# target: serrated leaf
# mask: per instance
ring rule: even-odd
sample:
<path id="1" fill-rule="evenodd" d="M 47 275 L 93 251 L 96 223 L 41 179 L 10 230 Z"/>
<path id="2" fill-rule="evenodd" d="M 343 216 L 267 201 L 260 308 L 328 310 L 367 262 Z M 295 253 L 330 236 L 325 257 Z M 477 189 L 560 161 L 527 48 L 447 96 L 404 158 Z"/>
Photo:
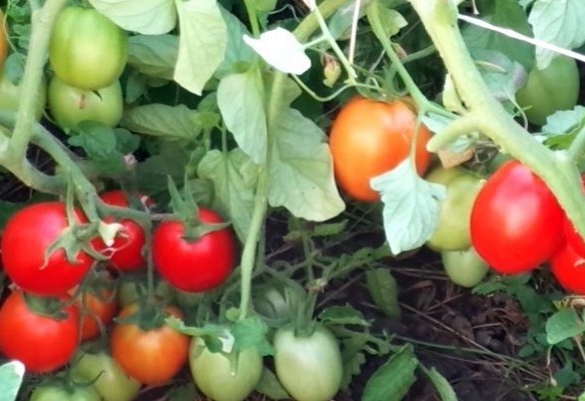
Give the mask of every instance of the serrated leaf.
<path id="1" fill-rule="evenodd" d="M 220 81 L 217 92 L 217 102 L 226 126 L 233 135 L 239 147 L 257 164 L 265 164 L 267 148 L 267 133 L 264 92 L 262 77 L 258 67 L 254 67 L 244 73 L 228 75 Z"/>
<path id="2" fill-rule="evenodd" d="M 174 74 L 175 81 L 187 90 L 197 95 L 201 95 L 205 85 L 223 60 L 227 45 L 227 29 L 226 24 L 222 16 L 219 4 L 216 0 L 175 0 L 179 16 L 180 33 L 179 38 L 179 52 Z"/>
<path id="3" fill-rule="evenodd" d="M 445 198 L 446 191 L 444 186 L 428 182 L 417 175 L 412 166 L 412 161 L 408 157 L 393 170 L 371 179 L 370 186 L 381 194 L 381 199 L 384 204 L 383 214 L 385 234 L 392 253 L 396 255 L 402 252 L 414 249 L 423 245 L 433 233 L 437 224 L 439 213 L 439 201 Z"/>
<path id="4" fill-rule="evenodd" d="M 238 320 L 233 326 L 230 331 L 234 337 L 234 351 L 239 352 L 249 347 L 257 347 L 262 356 L 273 355 L 273 349 L 266 336 L 268 332 L 268 326 L 258 317 L 249 317 L 242 320 Z"/>
<path id="5" fill-rule="evenodd" d="M 433 366 L 430 370 L 426 368 L 421 366 L 423 370 L 427 376 L 433 384 L 439 395 L 442 401 L 457 401 L 457 396 L 455 392 L 450 384 L 443 375 L 440 374 Z"/>
<path id="6" fill-rule="evenodd" d="M 547 342 L 552 345 L 557 344 L 565 340 L 581 334 L 585 332 L 585 324 L 574 309 L 561 309 L 551 316 L 548 319 L 545 326 L 545 330 L 547 335 Z"/>
<path id="7" fill-rule="evenodd" d="M 0 367 L 0 401 L 15 401 L 22 383 L 25 372 L 24 364 L 19 361 L 14 360 L 3 364 Z"/>
<path id="8" fill-rule="evenodd" d="M 581 125 L 585 117 L 585 107 L 578 105 L 572 110 L 560 110 L 549 116 L 548 115 L 546 123 L 542 128 L 542 134 L 548 136 L 552 136 L 564 133 L 569 133 L 577 126 Z"/>
<path id="9" fill-rule="evenodd" d="M 213 182 L 215 198 L 215 206 L 220 210 L 225 210 L 229 216 L 239 238 L 244 241 L 248 234 L 251 221 L 258 167 L 252 163 L 249 157 L 245 155 L 241 149 L 235 149 L 226 154 L 216 150 L 212 150 L 206 153 L 198 166 L 198 175 Z"/>
<path id="10" fill-rule="evenodd" d="M 131 131 L 147 135 L 160 137 L 164 139 L 173 140 L 183 139 L 193 141 L 201 132 L 201 128 L 197 123 L 197 117 L 198 111 L 192 110 L 183 105 L 172 106 L 161 104 L 149 104 L 130 109 L 125 112 L 119 125 Z"/>
<path id="11" fill-rule="evenodd" d="M 177 36 L 168 34 L 162 35 L 134 35 L 129 38 L 129 51 L 128 64 L 136 69 L 141 73 L 149 76 L 172 80 L 175 66 L 178 55 L 179 40 Z"/>
<path id="12" fill-rule="evenodd" d="M 361 401 L 399 401 L 405 396 L 409 389 L 416 379 L 414 372 L 418 365 L 418 361 L 412 350 L 412 346 L 408 345 L 395 354 L 372 375 L 366 384 L 363 393 Z"/>
<path id="13" fill-rule="evenodd" d="M 166 33 L 173 29 L 176 25 L 177 15 L 173 0 L 89 0 L 90 4 L 98 11 L 110 19 L 125 30 L 136 32 L 143 34 L 161 34 Z"/>
<path id="14" fill-rule="evenodd" d="M 572 49 L 581 46 L 585 41 L 585 26 L 583 22 L 585 19 L 585 3 L 581 0 L 536 0 L 533 4 L 528 19 L 529 22 L 532 26 L 535 38 L 565 48 Z M 536 53 L 537 68 L 542 69 L 546 68 L 556 53 L 537 46 Z"/>
<path id="15" fill-rule="evenodd" d="M 279 381 L 275 374 L 271 371 L 268 368 L 264 367 L 263 372 L 261 378 L 259 382 L 254 390 L 268 397 L 272 400 L 281 400 L 290 399 L 290 397 Z"/>
<path id="16" fill-rule="evenodd" d="M 319 314 L 319 322 L 326 326 L 333 325 L 352 325 L 369 326 L 369 323 L 366 321 L 361 313 L 351 306 L 348 305 L 344 306 L 336 306 L 328 307 Z"/>
<path id="17" fill-rule="evenodd" d="M 398 300 L 398 285 L 388 269 L 384 268 L 378 268 L 366 271 L 366 287 L 375 305 L 387 316 L 393 318 L 400 318 L 401 312 Z"/>

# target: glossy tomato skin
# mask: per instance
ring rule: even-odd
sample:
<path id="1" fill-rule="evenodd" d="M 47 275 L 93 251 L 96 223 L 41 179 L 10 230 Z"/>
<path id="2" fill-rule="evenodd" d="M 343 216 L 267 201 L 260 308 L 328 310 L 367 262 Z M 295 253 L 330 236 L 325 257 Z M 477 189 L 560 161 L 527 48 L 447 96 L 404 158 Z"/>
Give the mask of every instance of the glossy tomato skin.
<path id="1" fill-rule="evenodd" d="M 63 128 L 76 130 L 81 122 L 86 121 L 93 121 L 102 123 L 107 126 L 114 127 L 118 124 L 122 116 L 123 108 L 123 99 L 121 86 L 118 80 L 107 86 L 93 91 L 76 88 L 67 84 L 55 76 L 49 81 L 48 92 L 48 107 L 57 123 Z"/>
<path id="2" fill-rule="evenodd" d="M 89 353 L 81 353 L 76 356 L 75 363 L 71 368 L 74 374 L 87 382 L 92 382 L 94 387 L 101 397 L 101 401 L 130 401 L 134 399 L 138 393 L 141 386 L 139 382 L 127 375 L 116 361 L 107 353 L 102 352 L 97 354 Z"/>
<path id="3" fill-rule="evenodd" d="M 154 264 L 161 277 L 174 287 L 182 291 L 199 292 L 210 290 L 222 284 L 234 268 L 236 253 L 236 241 L 228 227 L 207 233 L 195 241 L 191 242 L 184 239 L 185 230 L 182 222 L 170 220 L 160 223 L 153 232 L 152 245 L 152 255 Z M 211 209 L 199 208 L 199 220 L 206 224 L 223 223 L 223 219 Z"/>
<path id="4" fill-rule="evenodd" d="M 585 258 L 578 254 L 569 243 L 565 243 L 553 256 L 550 261 L 550 268 L 553 275 L 561 286 L 568 292 L 578 295 L 585 295 Z"/>
<path id="5" fill-rule="evenodd" d="M 408 156 L 415 132 L 416 115 L 404 101 L 396 100 L 388 103 L 357 96 L 344 105 L 334 121 L 330 133 L 329 143 L 332 156 L 336 181 L 341 188 L 356 200 L 372 202 L 379 200 L 379 194 L 370 188 L 370 179 L 394 168 Z M 416 146 L 416 165 L 418 174 L 423 175 L 430 163 L 431 155 L 426 149 L 426 144 L 432 135 L 422 123 L 419 128 Z"/>
<path id="6" fill-rule="evenodd" d="M 65 294 L 69 290 L 80 283 L 92 266 L 93 258 L 81 250 L 76 254 L 75 263 L 69 263 L 63 249 L 59 248 L 50 255 L 45 264 L 45 252 L 59 236 L 68 225 L 66 215 L 65 204 L 58 202 L 44 202 L 24 207 L 11 217 L 4 228 L 0 246 L 3 266 L 8 277 L 17 285 L 27 292 L 42 296 L 57 296 Z M 87 221 L 85 217 L 79 210 L 75 209 L 77 220 L 82 223 Z"/>
<path id="7" fill-rule="evenodd" d="M 54 385 L 42 385 L 34 389 L 31 395 L 30 401 L 102 401 L 96 390 L 91 386 L 79 386 L 72 390 L 68 390 L 62 386 L 56 384 Z"/>
<path id="8" fill-rule="evenodd" d="M 113 251 L 110 256 L 110 263 L 116 270 L 127 272 L 139 270 L 145 267 L 146 263 L 143 253 L 143 249 L 146 241 L 144 231 L 140 225 L 134 221 L 129 219 L 124 219 L 118 222 L 124 226 L 121 235 L 116 238 L 111 248 Z M 101 200 L 108 205 L 130 208 L 130 203 L 123 191 L 119 190 L 111 190 L 100 195 Z M 107 223 L 115 222 L 115 219 L 111 217 L 105 217 L 103 220 Z M 152 203 L 147 197 L 145 201 L 147 205 Z"/>
<path id="9" fill-rule="evenodd" d="M 260 380 L 263 369 L 263 359 L 257 347 L 249 347 L 240 352 L 237 358 L 237 365 L 235 374 L 232 372 L 233 368 L 229 359 L 221 353 L 214 353 L 210 352 L 201 338 L 195 336 L 191 341 L 189 363 L 191 373 L 194 381 L 201 392 L 214 401 L 244 401 L 254 389 Z"/>
<path id="10" fill-rule="evenodd" d="M 128 38 L 126 32 L 94 9 L 74 6 L 70 6 L 63 9 L 57 17 L 50 37 L 49 52 L 49 62 L 54 72 L 64 83 L 77 88 L 88 90 L 97 90 L 108 86 L 118 79 L 124 69 L 128 56 Z"/>
<path id="11" fill-rule="evenodd" d="M 521 107 L 527 108 L 525 111 L 528 121 L 536 125 L 542 125 L 546 123 L 546 118 L 550 115 L 559 110 L 564 110 L 571 109 L 577 104 L 580 87 L 579 70 L 576 62 L 573 58 L 562 56 L 556 56 L 545 69 L 539 70 L 535 67 L 529 72 L 527 81 L 523 87 L 519 89 L 516 95 L 516 100 Z"/>
<path id="12" fill-rule="evenodd" d="M 104 327 L 111 323 L 116 313 L 118 307 L 116 294 L 113 290 L 105 288 L 95 292 L 89 291 L 82 292 L 80 300 L 81 316 L 81 341 L 85 341 L 96 338 L 100 335 L 100 325 Z"/>
<path id="13" fill-rule="evenodd" d="M 74 354 L 79 338 L 79 311 L 75 305 L 71 305 L 64 310 L 65 317 L 59 320 L 46 316 L 39 315 L 29 309 L 20 291 L 14 291 L 8 297 L 0 308 L 0 349 L 6 358 L 20 360 L 25 366 L 28 373 L 46 373 L 56 370 L 68 362 Z"/>
<path id="14" fill-rule="evenodd" d="M 578 255 L 585 257 L 585 242 L 581 236 L 576 230 L 573 224 L 568 217 L 565 215 L 563 226 L 564 228 L 564 233 L 566 240 Z M 582 178 L 582 184 L 585 190 L 585 175 Z"/>
<path id="15" fill-rule="evenodd" d="M 340 388 L 343 375 L 343 363 L 337 340 L 329 330 L 324 327 L 320 326 L 308 337 L 296 337 L 292 328 L 280 328 L 276 331 L 273 342 L 274 352 L 274 361 L 277 377 L 289 394 L 297 401 L 327 401 L 333 398 Z"/>
<path id="16" fill-rule="evenodd" d="M 463 287 L 469 288 L 474 287 L 480 283 L 489 271 L 489 268 L 472 247 L 467 250 L 459 251 L 445 251 L 441 252 L 441 258 L 444 269 L 447 275 L 453 283 Z"/>
<path id="17" fill-rule="evenodd" d="M 477 196 L 471 213 L 470 226 L 472 245 L 480 256 L 492 269 L 501 274 L 520 274 L 530 271 L 549 259 L 561 246 L 563 239 L 563 212 L 555 198 L 543 181 L 518 161 L 510 161 L 505 164 L 492 175 L 484 185 Z"/>
<path id="18" fill-rule="evenodd" d="M 110 336 L 110 350 L 113 357 L 127 374 L 141 383 L 149 385 L 162 385 L 167 383 L 176 375 L 186 362 L 188 358 L 189 342 L 189 337 L 166 326 L 143 331 L 136 324 L 126 323 L 117 323 Z M 121 317 L 129 316 L 137 311 L 138 304 L 131 304 L 123 309 L 119 315 Z M 166 306 L 165 312 L 178 318 L 182 318 L 182 314 L 178 308 L 171 306 Z"/>

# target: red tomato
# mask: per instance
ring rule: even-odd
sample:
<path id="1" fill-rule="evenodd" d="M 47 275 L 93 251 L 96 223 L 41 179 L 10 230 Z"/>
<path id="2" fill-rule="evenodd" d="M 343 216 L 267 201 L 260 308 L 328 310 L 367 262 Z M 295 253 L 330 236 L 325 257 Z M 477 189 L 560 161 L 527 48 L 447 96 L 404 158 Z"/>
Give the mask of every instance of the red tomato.
<path id="1" fill-rule="evenodd" d="M 65 317 L 61 319 L 54 318 L 37 314 L 28 308 L 21 291 L 15 291 L 10 294 L 0 309 L 0 349 L 7 358 L 20 360 L 25 366 L 28 373 L 44 373 L 53 371 L 67 363 L 74 354 L 79 338 L 79 313 L 77 307 L 73 305 L 68 306 L 64 311 Z"/>
<path id="2" fill-rule="evenodd" d="M 187 360 L 190 341 L 189 337 L 166 326 L 151 329 L 144 331 L 135 323 L 118 323 L 114 328 L 110 336 L 110 344 L 111 354 L 127 374 L 143 384 L 152 385 L 160 385 L 168 383 L 179 371 Z M 128 317 L 138 312 L 138 304 L 134 303 L 124 308 L 118 317 Z M 164 311 L 169 315 L 182 318 L 182 314 L 178 308 L 171 306 L 167 306 Z"/>
<path id="3" fill-rule="evenodd" d="M 79 251 L 75 256 L 75 263 L 70 263 L 67 258 L 63 248 L 56 249 L 45 261 L 45 253 L 68 225 L 65 206 L 59 202 L 45 202 L 27 206 L 20 210 L 11 217 L 5 226 L 0 244 L 2 260 L 6 274 L 13 282 L 27 292 L 42 296 L 57 296 L 62 295 L 81 282 L 93 264 L 93 258 L 83 251 Z M 75 209 L 77 221 L 83 223 L 87 221 L 85 217 L 79 210 Z"/>
<path id="4" fill-rule="evenodd" d="M 134 271 L 143 268 L 146 264 L 142 251 L 145 244 L 145 234 L 141 226 L 132 220 L 128 219 L 124 219 L 119 222 L 124 227 L 110 248 L 112 250 L 110 258 L 110 262 L 112 266 L 121 271 Z M 121 207 L 130 207 L 130 204 L 123 191 L 119 190 L 115 190 L 101 194 L 100 197 L 103 202 L 109 205 Z M 111 223 L 117 221 L 112 217 L 105 217 L 103 220 L 107 223 Z M 100 250 L 106 246 L 100 241 L 101 245 Z M 147 204 L 152 202 L 147 200 Z"/>
<path id="5" fill-rule="evenodd" d="M 112 322 L 118 307 L 117 300 L 113 290 L 104 288 L 95 293 L 90 290 L 82 293 L 80 301 L 81 315 L 81 341 L 93 339 L 100 335 L 100 325 L 105 326 Z"/>
<path id="6" fill-rule="evenodd" d="M 488 180 L 479 192 L 472 209 L 470 227 L 472 244 L 481 258 L 497 272 L 503 274 L 519 274 L 530 271 L 549 259 L 563 242 L 563 212 L 554 196 L 539 177 L 517 161 L 510 161 L 497 170 Z"/>
<path id="7" fill-rule="evenodd" d="M 579 295 L 585 295 L 585 259 L 576 252 L 570 244 L 566 243 L 553 256 L 550 261 L 550 267 L 552 273 L 560 285 L 567 291 Z"/>
<path id="8" fill-rule="evenodd" d="M 415 133 L 416 121 L 417 116 L 408 105 L 408 99 L 393 101 L 389 103 L 365 98 L 358 96 L 344 105 L 332 125 L 329 143 L 333 160 L 335 174 L 338 185 L 351 196 L 357 200 L 373 202 L 379 200 L 379 194 L 370 188 L 370 179 L 394 168 L 408 156 Z M 426 149 L 426 144 L 432 135 L 422 123 L 418 130 L 416 148 L 416 165 L 419 175 L 423 174 L 429 166 L 431 155 Z"/>
<path id="9" fill-rule="evenodd" d="M 574 226 L 567 216 L 565 216 L 564 223 L 564 233 L 567 241 L 575 251 L 578 254 L 583 257 L 585 257 L 585 242 L 579 233 L 575 230 Z M 585 188 L 585 176 L 582 176 L 582 183 Z"/>
<path id="10" fill-rule="evenodd" d="M 182 291 L 195 292 L 200 292 L 212 289 L 223 283 L 234 268 L 236 243 L 232 233 L 228 228 L 224 228 L 204 234 L 201 238 L 191 242 L 184 238 L 185 230 L 184 224 L 179 221 L 170 220 L 160 223 L 154 230 L 152 241 L 152 255 L 154 264 L 161 277 L 174 287 Z M 213 211 L 202 208 L 199 211 L 199 217 L 201 222 L 210 224 L 223 222 L 222 218 Z"/>

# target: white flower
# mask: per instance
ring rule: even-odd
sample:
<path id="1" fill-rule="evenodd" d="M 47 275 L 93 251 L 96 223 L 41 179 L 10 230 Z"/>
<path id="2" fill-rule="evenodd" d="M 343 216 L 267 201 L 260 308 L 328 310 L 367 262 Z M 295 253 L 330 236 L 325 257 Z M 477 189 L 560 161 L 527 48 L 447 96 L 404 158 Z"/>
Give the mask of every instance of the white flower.
<path id="1" fill-rule="evenodd" d="M 308 70 L 311 66 L 311 62 L 309 58 L 305 53 L 303 45 L 297 40 L 293 34 L 285 29 L 279 27 L 272 30 L 262 33 L 258 39 L 245 35 L 243 37 L 244 42 L 253 49 L 269 64 L 278 70 L 287 73 L 299 75 Z"/>

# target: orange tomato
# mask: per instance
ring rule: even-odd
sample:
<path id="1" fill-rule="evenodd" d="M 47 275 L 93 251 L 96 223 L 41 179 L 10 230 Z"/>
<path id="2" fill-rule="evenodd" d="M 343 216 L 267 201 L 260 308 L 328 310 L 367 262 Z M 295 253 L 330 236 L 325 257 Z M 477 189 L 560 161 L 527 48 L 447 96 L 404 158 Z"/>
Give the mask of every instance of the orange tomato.
<path id="1" fill-rule="evenodd" d="M 83 341 L 92 339 L 98 337 L 100 333 L 100 325 L 105 326 L 112 322 L 118 307 L 117 300 L 113 290 L 104 288 L 98 293 L 87 291 L 82 294 L 80 299 L 81 321 L 81 340 Z"/>
<path id="2" fill-rule="evenodd" d="M 370 179 L 394 168 L 408 156 L 415 133 L 416 123 L 416 115 L 408 101 L 395 100 L 388 103 L 357 96 L 344 105 L 332 125 L 329 142 L 332 156 L 336 180 L 341 189 L 357 200 L 372 202 L 379 200 L 379 194 L 370 188 Z M 423 175 L 431 162 L 431 155 L 426 149 L 426 145 L 431 136 L 429 131 L 421 122 L 416 141 L 415 161 L 418 174 Z"/>

